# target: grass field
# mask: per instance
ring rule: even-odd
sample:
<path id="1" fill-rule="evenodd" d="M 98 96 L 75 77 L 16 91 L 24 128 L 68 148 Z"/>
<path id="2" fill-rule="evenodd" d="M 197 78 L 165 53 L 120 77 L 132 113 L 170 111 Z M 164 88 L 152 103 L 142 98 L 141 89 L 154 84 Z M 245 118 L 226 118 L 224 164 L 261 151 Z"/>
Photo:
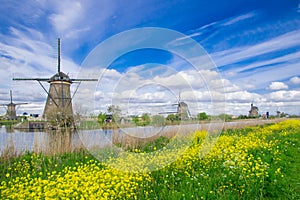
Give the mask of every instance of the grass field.
<path id="1" fill-rule="evenodd" d="M 147 155 L 164 148 L 175 139 L 160 138 L 141 147 L 128 150 L 131 154 L 114 158 L 114 163 L 123 164 L 115 168 L 110 162 L 100 162 L 87 152 L 81 151 L 52 156 L 30 153 L 14 158 L 2 157 L 0 165 L 0 199 L 115 199 L 300 199 L 300 120 L 287 120 L 272 125 L 268 125 L 226 130 L 217 138 L 211 137 L 204 131 L 198 131 L 190 136 L 190 145 L 183 149 L 179 146 L 165 155 L 161 154 L 154 162 L 162 163 L 182 149 L 182 153 L 175 162 L 169 163 L 157 170 L 149 169 L 149 160 L 145 159 L 134 160 L 138 157 L 132 155 Z M 139 174 L 126 169 L 137 166 L 144 167 Z M 205 154 L 203 149 L 210 149 Z"/>

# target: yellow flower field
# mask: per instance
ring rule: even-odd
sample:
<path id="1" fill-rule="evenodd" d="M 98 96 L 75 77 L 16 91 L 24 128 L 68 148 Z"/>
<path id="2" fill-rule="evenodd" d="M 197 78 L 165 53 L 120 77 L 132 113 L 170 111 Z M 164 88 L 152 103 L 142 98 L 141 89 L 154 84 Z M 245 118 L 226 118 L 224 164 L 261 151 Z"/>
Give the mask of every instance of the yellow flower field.
<path id="1" fill-rule="evenodd" d="M 287 165 L 296 149 L 295 145 L 299 144 L 300 120 L 287 120 L 282 122 L 262 127 L 255 127 L 225 131 L 218 137 L 209 137 L 205 131 L 197 131 L 188 138 L 190 143 L 188 147 L 184 143 L 176 142 L 166 153 L 156 147 L 150 152 L 145 151 L 141 148 L 104 162 L 98 161 L 87 156 L 81 161 L 75 161 L 60 168 L 61 163 L 55 163 L 55 159 L 40 155 L 32 154 L 1 168 L 3 177 L 1 177 L 0 192 L 1 199 L 217 199 L 238 199 L 295 197 L 296 193 L 293 187 L 289 190 L 285 189 L 287 185 L 285 177 L 289 170 Z M 140 173 L 130 172 L 132 167 Z"/>

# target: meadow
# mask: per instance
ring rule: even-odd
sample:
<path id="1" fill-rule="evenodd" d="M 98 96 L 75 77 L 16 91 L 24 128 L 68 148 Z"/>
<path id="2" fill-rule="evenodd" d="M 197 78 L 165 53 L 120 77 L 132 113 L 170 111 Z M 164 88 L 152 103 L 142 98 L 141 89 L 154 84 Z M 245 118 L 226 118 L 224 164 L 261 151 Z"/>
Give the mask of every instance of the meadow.
<path id="1" fill-rule="evenodd" d="M 68 153 L 59 154 L 52 156 L 27 152 L 23 155 L 15 157 L 2 157 L 0 164 L 0 199 L 300 199 L 300 150 L 300 120 L 286 120 L 275 124 L 255 126 L 235 129 L 225 129 L 218 138 L 208 134 L 205 130 L 197 131 L 189 135 L 189 145 L 182 148 L 182 144 L 177 142 L 177 148 L 170 148 L 169 154 L 159 154 L 153 162 L 149 164 L 149 159 L 138 159 L 140 155 L 150 155 L 154 152 L 158 152 L 177 139 L 161 137 L 151 142 L 137 147 L 126 149 L 127 155 L 115 157 L 105 162 L 99 161 L 89 152 L 84 150 Z M 163 163 L 163 167 L 155 168 L 157 163 Z M 141 170 L 129 170 L 135 167 Z M 174 155 L 174 162 L 169 162 Z"/>

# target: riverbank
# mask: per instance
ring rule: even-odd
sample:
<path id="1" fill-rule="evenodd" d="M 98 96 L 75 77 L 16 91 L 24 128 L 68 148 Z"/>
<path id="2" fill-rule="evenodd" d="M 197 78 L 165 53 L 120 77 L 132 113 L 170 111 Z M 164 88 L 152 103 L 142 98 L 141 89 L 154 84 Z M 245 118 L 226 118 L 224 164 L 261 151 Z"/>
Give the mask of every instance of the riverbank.
<path id="1" fill-rule="evenodd" d="M 286 118 L 281 118 L 277 119 L 270 119 L 266 120 L 258 119 L 238 120 L 229 122 L 217 121 L 212 121 L 209 123 L 206 121 L 199 123 L 188 124 L 187 122 L 177 125 L 158 127 L 149 126 L 143 127 L 133 127 L 106 129 L 77 130 L 67 129 L 54 130 L 44 129 L 14 129 L 2 127 L 0 130 L 0 155 L 19 155 L 27 151 L 38 153 L 43 153 L 48 155 L 66 152 L 71 152 L 77 149 L 90 148 L 93 146 L 109 146 L 116 145 L 125 148 L 133 148 L 153 141 L 161 137 L 172 138 L 178 135 L 185 135 L 198 130 L 207 130 L 212 134 L 216 131 L 218 135 L 222 129 L 235 128 L 242 128 L 246 126 L 258 125 L 274 123 L 279 121 L 286 120 Z"/>

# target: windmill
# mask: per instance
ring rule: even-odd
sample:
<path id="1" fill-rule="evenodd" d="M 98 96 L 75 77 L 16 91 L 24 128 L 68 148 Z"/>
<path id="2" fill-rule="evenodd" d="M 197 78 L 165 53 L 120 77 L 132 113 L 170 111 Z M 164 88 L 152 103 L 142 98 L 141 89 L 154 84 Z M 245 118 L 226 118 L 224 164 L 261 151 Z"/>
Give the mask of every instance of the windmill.
<path id="1" fill-rule="evenodd" d="M 53 77 L 47 78 L 13 78 L 13 80 L 20 81 L 31 81 L 33 80 L 38 82 L 43 89 L 47 94 L 47 98 L 43 114 L 43 118 L 47 120 L 62 121 L 67 119 L 67 125 L 73 125 L 74 121 L 73 119 L 72 98 L 76 93 L 78 88 L 82 81 L 98 81 L 98 79 L 72 79 L 66 74 L 61 71 L 60 64 L 60 40 L 58 37 L 58 62 L 57 73 L 52 76 Z M 77 87 L 71 97 L 70 87 L 72 83 L 78 83 Z M 49 91 L 47 91 L 41 82 L 47 82 L 50 84 Z M 62 124 L 66 126 L 66 123 Z"/>
<path id="2" fill-rule="evenodd" d="M 185 102 L 181 101 L 180 97 L 180 93 L 179 92 L 178 102 L 171 105 L 176 106 L 177 106 L 177 111 L 169 112 L 162 112 L 158 114 L 177 114 L 181 120 L 186 120 L 191 118 L 191 116 L 188 106 Z"/>
<path id="3" fill-rule="evenodd" d="M 16 106 L 19 105 L 23 105 L 28 103 L 13 103 L 12 92 L 12 90 L 10 90 L 10 103 L 8 104 L 2 104 L 2 106 L 6 106 L 7 107 L 6 110 L 6 116 L 5 114 L 6 118 L 7 118 L 11 120 L 13 120 L 17 118 L 16 111 Z"/>
<path id="4" fill-rule="evenodd" d="M 253 101 L 252 99 L 251 107 L 249 113 L 249 115 L 247 116 L 252 117 L 258 117 L 259 113 L 258 115 L 258 107 L 253 105 Z"/>

